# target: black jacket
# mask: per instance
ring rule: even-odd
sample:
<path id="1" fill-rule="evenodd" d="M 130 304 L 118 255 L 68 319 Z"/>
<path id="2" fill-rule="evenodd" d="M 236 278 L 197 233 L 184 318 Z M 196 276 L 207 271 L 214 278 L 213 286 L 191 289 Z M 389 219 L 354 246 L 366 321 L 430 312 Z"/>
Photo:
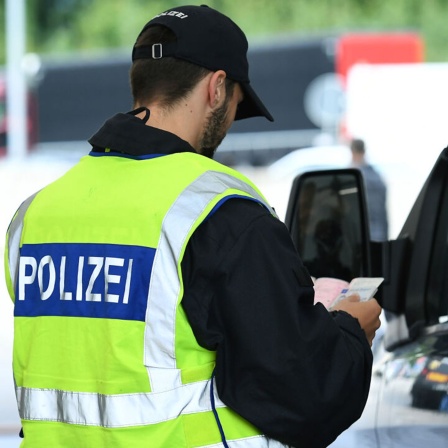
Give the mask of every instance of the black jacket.
<path id="1" fill-rule="evenodd" d="M 314 306 L 312 282 L 292 242 L 285 225 L 252 200 L 232 199 L 226 202 L 196 230 L 188 244 L 182 263 L 184 286 L 183 306 L 199 345 L 216 352 L 216 382 L 219 395 L 223 402 L 260 429 L 267 436 L 297 447 L 318 448 L 327 446 L 344 430 L 360 417 L 368 396 L 372 363 L 372 354 L 366 338 L 356 319 L 343 312 L 330 313 L 320 304 Z M 194 151 L 189 144 L 172 134 L 145 125 L 143 121 L 128 114 L 118 114 L 106 123 L 89 141 L 96 152 L 107 148 L 133 155 L 168 154 L 183 151 Z"/>

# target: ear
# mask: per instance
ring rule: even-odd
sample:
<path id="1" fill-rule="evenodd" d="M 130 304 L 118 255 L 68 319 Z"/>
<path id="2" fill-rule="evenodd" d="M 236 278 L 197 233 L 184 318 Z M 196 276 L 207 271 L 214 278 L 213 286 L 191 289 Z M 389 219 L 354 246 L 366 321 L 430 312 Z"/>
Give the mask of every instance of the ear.
<path id="1" fill-rule="evenodd" d="M 222 69 L 212 73 L 212 75 L 209 80 L 208 89 L 209 104 L 212 109 L 220 106 L 224 100 L 226 95 L 225 86 L 226 73 Z"/>

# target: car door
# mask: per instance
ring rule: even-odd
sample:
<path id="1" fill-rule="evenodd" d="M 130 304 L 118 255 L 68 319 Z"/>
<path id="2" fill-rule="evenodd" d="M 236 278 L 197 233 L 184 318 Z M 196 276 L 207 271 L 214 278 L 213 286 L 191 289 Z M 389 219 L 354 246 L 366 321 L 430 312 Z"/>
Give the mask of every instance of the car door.
<path id="1" fill-rule="evenodd" d="M 362 187 L 352 172 L 353 183 L 349 191 L 357 196 L 351 199 L 350 213 L 339 213 L 342 226 L 357 213 L 361 216 L 356 220 L 360 229 L 359 254 L 353 253 L 359 264 L 358 272 L 362 275 L 385 277 L 377 296 L 385 311 L 383 330 L 374 347 L 374 366 L 369 399 L 361 419 L 345 432 L 332 444 L 331 448 L 403 448 L 419 448 L 427 446 L 439 448 L 448 446 L 448 147 L 441 154 L 420 193 L 397 239 L 380 243 L 366 242 L 365 208 Z M 306 195 L 306 185 L 315 182 L 324 175 L 324 171 L 303 175 L 294 181 L 285 221 L 295 242 L 303 240 L 300 220 L 319 209 L 321 201 L 310 211 L 309 204 L 301 211 L 301 201 Z M 327 171 L 328 185 L 335 185 L 335 190 L 331 194 L 341 190 L 340 181 L 349 182 L 350 174 L 348 170 L 340 170 L 340 176 L 334 171 Z"/>
<path id="2" fill-rule="evenodd" d="M 386 313 L 388 319 L 385 342 L 388 352 L 387 358 L 381 371 L 382 375 L 378 393 L 376 420 L 378 447 L 398 448 L 405 447 L 414 448 L 428 446 L 432 448 L 448 447 L 448 148 L 439 157 L 398 238 L 403 243 L 402 257 L 398 256 L 390 266 L 389 278 L 394 277 L 394 271 L 400 269 L 397 284 L 392 280 L 388 281 L 389 292 L 403 296 L 398 300 L 390 300 L 397 307 L 396 312 Z M 385 297 L 385 307 L 389 300 Z"/>

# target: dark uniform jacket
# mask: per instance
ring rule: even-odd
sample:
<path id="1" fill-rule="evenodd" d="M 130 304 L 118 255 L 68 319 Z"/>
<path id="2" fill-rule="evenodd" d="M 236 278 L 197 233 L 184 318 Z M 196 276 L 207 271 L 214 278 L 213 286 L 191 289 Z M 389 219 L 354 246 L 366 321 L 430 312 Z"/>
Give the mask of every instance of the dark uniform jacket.
<path id="1" fill-rule="evenodd" d="M 320 304 L 314 306 L 312 282 L 293 244 L 285 225 L 256 202 L 239 198 L 228 200 L 197 229 L 188 244 L 182 264 L 184 287 L 183 306 L 199 344 L 205 348 L 216 351 L 216 382 L 219 395 L 223 402 L 256 426 L 268 436 L 293 446 L 312 448 L 325 447 L 361 415 L 369 392 L 372 362 L 372 353 L 364 333 L 356 319 L 343 312 L 329 312 Z M 118 114 L 109 120 L 89 141 L 97 152 L 107 148 L 130 155 L 169 154 L 184 151 L 195 151 L 190 145 L 173 134 L 147 126 L 143 121 L 130 114 Z"/>

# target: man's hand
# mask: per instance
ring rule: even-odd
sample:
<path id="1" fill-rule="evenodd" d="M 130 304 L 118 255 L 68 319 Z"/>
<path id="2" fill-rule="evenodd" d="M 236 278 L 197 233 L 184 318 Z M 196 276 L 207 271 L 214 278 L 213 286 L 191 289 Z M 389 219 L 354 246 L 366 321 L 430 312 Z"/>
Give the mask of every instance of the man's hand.
<path id="1" fill-rule="evenodd" d="M 335 311 L 340 310 L 348 313 L 358 320 L 361 327 L 364 331 L 371 347 L 376 331 L 381 326 L 380 318 L 381 308 L 375 299 L 371 299 L 367 301 L 361 302 L 359 295 L 353 294 L 344 299 L 339 301 L 335 306 L 331 308 L 331 311 Z"/>

